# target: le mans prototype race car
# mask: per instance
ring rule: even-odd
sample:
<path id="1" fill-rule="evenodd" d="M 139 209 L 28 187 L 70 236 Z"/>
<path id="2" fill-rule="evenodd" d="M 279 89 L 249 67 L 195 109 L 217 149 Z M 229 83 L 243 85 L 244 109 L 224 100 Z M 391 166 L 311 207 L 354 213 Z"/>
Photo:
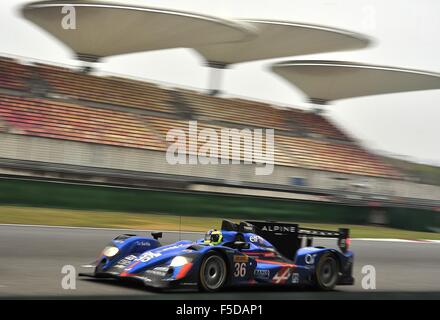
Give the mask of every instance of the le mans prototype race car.
<path id="1" fill-rule="evenodd" d="M 352 276 L 353 254 L 349 249 L 349 230 L 341 228 L 337 231 L 320 230 L 300 227 L 296 224 L 255 221 L 245 221 L 237 224 L 224 219 L 221 230 L 210 230 L 203 239 L 196 241 L 181 241 L 168 245 L 162 246 L 158 239 L 162 237 L 162 233 L 152 233 L 152 238 L 126 234 L 116 237 L 103 251 L 101 256 L 93 266 L 95 271 L 87 276 L 137 280 L 148 286 L 158 288 L 198 288 L 205 291 L 214 292 L 228 286 L 250 286 L 261 285 L 284 286 L 310 286 L 325 290 L 332 290 L 337 285 L 351 285 L 355 282 Z M 340 250 L 312 245 L 314 237 L 336 238 Z"/>

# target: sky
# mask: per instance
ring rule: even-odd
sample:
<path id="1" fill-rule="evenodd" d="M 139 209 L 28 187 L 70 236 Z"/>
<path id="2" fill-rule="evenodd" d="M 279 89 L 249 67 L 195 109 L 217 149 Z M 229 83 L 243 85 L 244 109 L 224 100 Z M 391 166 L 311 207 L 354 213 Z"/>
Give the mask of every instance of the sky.
<path id="1" fill-rule="evenodd" d="M 123 3 L 132 3 L 146 6 L 150 5 L 213 15 L 225 18 L 259 18 L 325 25 L 362 33 L 374 38 L 374 46 L 361 50 L 290 57 L 240 64 L 224 72 L 222 88 L 227 94 L 294 106 L 307 109 L 311 107 L 305 100 L 304 95 L 285 81 L 270 72 L 269 67 L 273 62 L 296 59 L 310 59 L 341 60 L 426 70 L 440 73 L 440 0 L 369 0 L 147 0 L 119 1 Z M 338 101 L 324 107 L 327 116 L 342 128 L 358 139 L 361 144 L 371 150 L 413 161 L 440 165 L 440 90 L 432 90 L 365 97 Z M 171 49 L 144 53 L 139 53 L 107 58 L 98 66 L 99 72 L 120 74 L 163 82 L 178 86 L 208 89 L 209 69 L 204 66 L 202 58 L 190 49 Z M 63 64 L 78 65 L 69 49 L 35 26 L 22 18 L 18 12 L 20 7 L 30 1 L 23 0 L 0 1 L 0 54 L 13 55 Z"/>

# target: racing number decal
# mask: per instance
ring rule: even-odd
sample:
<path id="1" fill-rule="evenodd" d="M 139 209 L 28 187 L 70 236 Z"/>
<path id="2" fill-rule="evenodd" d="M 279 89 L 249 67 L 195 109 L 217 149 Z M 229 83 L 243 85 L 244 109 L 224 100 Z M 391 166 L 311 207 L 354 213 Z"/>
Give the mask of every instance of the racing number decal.
<path id="1" fill-rule="evenodd" d="M 160 256 L 162 254 L 153 252 L 150 251 L 148 251 L 144 253 L 137 259 L 140 261 L 145 263 L 152 259 Z"/>
<path id="2" fill-rule="evenodd" d="M 247 268 L 249 259 L 248 256 L 244 255 L 234 255 L 233 259 L 234 265 L 234 271 L 233 276 L 236 278 L 243 278 L 247 276 Z"/>
<path id="3" fill-rule="evenodd" d="M 245 277 L 247 272 L 246 263 L 238 263 L 238 262 L 234 264 L 234 277 Z"/>

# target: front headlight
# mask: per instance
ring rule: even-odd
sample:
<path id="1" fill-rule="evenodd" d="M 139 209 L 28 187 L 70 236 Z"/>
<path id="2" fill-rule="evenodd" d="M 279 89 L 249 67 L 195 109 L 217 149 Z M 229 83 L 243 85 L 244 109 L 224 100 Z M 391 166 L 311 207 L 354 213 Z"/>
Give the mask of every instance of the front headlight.
<path id="1" fill-rule="evenodd" d="M 191 262 L 189 258 L 182 256 L 175 256 L 177 257 L 173 258 L 170 264 L 171 267 L 179 267 L 184 265 L 190 262 Z"/>
<path id="2" fill-rule="evenodd" d="M 116 255 L 119 251 L 120 250 L 116 247 L 112 246 L 108 246 L 106 247 L 105 247 L 102 253 L 104 255 L 108 257 L 112 257 Z"/>

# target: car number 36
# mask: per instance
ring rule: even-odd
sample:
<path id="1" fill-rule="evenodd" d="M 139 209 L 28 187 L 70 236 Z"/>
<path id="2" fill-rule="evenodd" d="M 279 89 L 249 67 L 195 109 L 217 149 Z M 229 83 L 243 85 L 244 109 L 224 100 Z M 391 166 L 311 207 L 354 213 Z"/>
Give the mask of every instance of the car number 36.
<path id="1" fill-rule="evenodd" d="M 246 275 L 247 270 L 246 267 L 246 263 L 235 263 L 234 266 L 234 277 L 245 277 Z"/>

